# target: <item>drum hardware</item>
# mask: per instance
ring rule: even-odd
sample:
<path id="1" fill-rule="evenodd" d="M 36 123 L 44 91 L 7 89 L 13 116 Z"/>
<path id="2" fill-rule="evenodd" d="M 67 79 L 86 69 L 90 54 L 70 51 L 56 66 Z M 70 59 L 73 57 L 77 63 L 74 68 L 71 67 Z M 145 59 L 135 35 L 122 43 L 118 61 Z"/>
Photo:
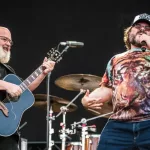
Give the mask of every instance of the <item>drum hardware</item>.
<path id="1" fill-rule="evenodd" d="M 76 97 L 72 99 L 67 105 L 60 108 L 61 111 L 58 113 L 56 117 L 59 117 L 62 113 L 67 111 L 69 106 L 82 94 L 86 92 L 85 90 L 81 89 L 80 90 L 80 91 L 78 95 L 76 96 L 74 96 Z"/>
<path id="2" fill-rule="evenodd" d="M 87 134 L 88 136 L 88 133 L 87 128 L 88 130 L 87 126 L 84 126 L 83 124 L 82 129 L 81 135 L 82 143 L 82 150 L 85 150 L 85 138 Z"/>
<path id="3" fill-rule="evenodd" d="M 60 138 L 62 141 L 62 150 L 65 150 L 66 146 L 66 137 L 70 137 L 66 134 L 74 134 L 74 132 L 72 130 L 68 129 L 66 129 L 66 113 L 68 109 L 68 108 L 81 94 L 86 93 L 84 92 L 86 91 L 81 89 L 78 95 L 73 98 L 74 99 L 69 102 L 67 106 L 62 106 L 60 110 L 62 110 L 57 114 L 56 118 L 60 116 L 62 113 L 63 117 L 63 122 L 61 124 L 62 129 L 58 132 L 62 133 L 60 134 Z"/>
<path id="4" fill-rule="evenodd" d="M 27 122 L 25 122 L 19 127 L 19 131 L 25 126 L 27 125 Z"/>
<path id="5" fill-rule="evenodd" d="M 113 112 L 110 112 L 108 113 L 94 117 L 88 119 L 84 118 L 80 119 L 82 120 L 78 122 L 73 122 L 75 123 L 70 125 L 72 126 L 75 126 L 79 124 L 81 124 L 86 125 L 88 121 L 95 120 L 93 119 L 101 118 L 105 116 L 113 114 Z"/>
<path id="6" fill-rule="evenodd" d="M 97 116 L 104 114 L 106 114 L 113 111 L 113 109 L 112 102 L 110 101 L 105 102 L 103 104 L 102 109 L 96 110 L 88 108 L 89 109 L 85 108 L 85 109 L 91 113 Z M 105 118 L 109 118 L 111 114 L 109 115 L 104 115 Z"/>
<path id="7" fill-rule="evenodd" d="M 27 150 L 27 147 L 28 143 L 27 145 L 28 141 L 28 140 L 24 138 L 21 138 L 21 150 Z"/>
<path id="8" fill-rule="evenodd" d="M 71 75 L 66 75 L 59 78 L 55 80 L 55 84 L 60 87 L 67 90 L 76 91 L 80 91 L 80 89 L 84 89 L 85 90 L 89 89 L 91 91 L 100 86 L 99 85 L 99 84 L 102 78 L 101 77 L 89 74 L 69 74 Z"/>
<path id="9" fill-rule="evenodd" d="M 49 149 L 47 150 L 50 150 L 54 144 L 54 141 L 52 139 L 52 134 L 54 133 L 54 129 L 52 127 L 52 121 L 55 120 L 55 116 L 53 116 L 53 112 L 52 107 L 51 105 L 49 112 L 49 117 L 47 118 L 48 120 L 49 126 L 48 124 L 48 129 L 49 133 L 48 131 L 47 135 L 49 138 L 48 137 L 49 142 L 48 140 Z"/>
<path id="10" fill-rule="evenodd" d="M 81 121 L 77 122 L 73 122 L 75 123 L 71 124 L 72 128 L 76 128 L 77 124 L 82 130 L 81 135 L 81 139 L 82 143 L 81 141 L 82 146 L 82 150 L 86 150 L 89 145 L 88 144 L 86 141 L 86 138 L 88 134 L 89 129 L 88 131 L 89 127 L 92 128 L 94 127 L 95 128 L 97 127 L 95 125 L 87 126 L 87 122 L 90 121 L 94 120 L 95 119 L 103 117 L 109 115 L 113 114 L 113 112 L 110 112 L 108 113 L 98 116 L 87 119 L 86 118 L 82 118 Z M 96 131 L 95 129 L 94 131 Z M 81 124 L 83 125 L 80 125 Z"/>
<path id="11" fill-rule="evenodd" d="M 96 132 L 96 125 L 91 125 L 89 126 L 85 126 L 87 127 L 87 131 L 90 132 Z M 80 125 L 79 124 L 76 128 L 76 130 L 81 131 L 82 130 L 82 126 Z"/>
<path id="12" fill-rule="evenodd" d="M 72 130 L 68 129 L 66 129 L 66 124 L 63 123 L 64 121 L 65 123 L 65 119 L 63 119 L 63 122 L 61 124 L 60 122 L 61 130 L 59 130 L 59 133 L 61 133 L 59 136 L 62 141 L 61 149 L 64 150 L 66 149 L 66 138 L 70 140 L 73 139 L 69 136 L 67 135 L 73 134 Z"/>
<path id="13" fill-rule="evenodd" d="M 85 144 L 86 142 L 86 150 L 96 150 L 97 149 L 100 138 L 100 134 L 88 134 L 86 137 Z"/>
<path id="14" fill-rule="evenodd" d="M 81 148 L 82 150 L 86 150 L 87 149 L 86 146 L 87 148 L 87 143 L 84 141 L 86 141 L 86 137 L 88 134 L 88 132 L 90 128 L 94 128 L 93 132 L 94 130 L 96 132 L 95 128 L 96 130 L 96 126 L 94 125 L 87 126 L 87 120 L 84 118 L 82 118 L 80 122 L 73 122 L 75 123 L 71 124 L 72 128 L 77 128 L 75 129 L 80 128 L 81 130 L 81 146 L 82 144 Z M 83 125 L 80 125 L 81 124 Z"/>
<path id="15" fill-rule="evenodd" d="M 61 107 L 64 106 L 68 105 L 68 104 L 71 102 L 67 100 L 60 97 L 58 97 L 53 95 L 49 95 L 50 101 L 51 99 L 51 104 L 53 112 L 59 112 L 61 111 Z M 41 109 L 46 110 L 47 106 L 47 100 L 46 102 L 47 96 L 46 94 L 36 94 L 34 95 L 35 99 L 35 102 L 33 106 Z M 78 107 L 73 103 L 69 105 L 68 108 L 67 112 L 71 112 L 75 111 Z"/>
<path id="16" fill-rule="evenodd" d="M 84 122 L 92 121 L 93 120 L 99 118 L 105 117 L 105 116 L 113 114 L 113 112 L 110 112 L 108 113 L 94 117 L 87 119 L 83 118 Z M 83 123 L 81 122 L 77 122 L 77 124 Z"/>
<path id="17" fill-rule="evenodd" d="M 81 142 L 71 142 L 67 145 L 66 150 L 81 150 L 82 146 Z"/>
<path id="18" fill-rule="evenodd" d="M 63 122 L 61 124 L 62 129 L 58 132 L 62 133 L 60 134 L 60 138 L 62 141 L 62 147 L 61 145 L 62 150 L 65 150 L 66 138 L 67 137 L 66 132 L 66 114 L 67 108 L 66 107 L 62 107 L 61 110 L 61 111 L 63 114 Z M 62 113 L 60 113 L 55 117 L 57 117 Z"/>
<path id="19" fill-rule="evenodd" d="M 96 129 L 96 126 L 94 125 L 87 126 L 86 123 L 82 123 L 82 129 L 81 136 L 82 150 L 88 150 L 88 146 L 86 140 L 86 138 L 89 133 L 88 134 L 89 128 L 93 128 Z M 96 131 L 95 129 L 94 131 Z M 82 121 L 81 120 L 81 122 L 82 122 Z"/>
<path id="20" fill-rule="evenodd" d="M 54 145 L 54 141 L 52 141 L 52 134 L 54 133 L 54 129 L 52 127 L 52 121 L 56 119 L 55 118 L 61 115 L 62 112 L 63 114 L 63 123 L 65 123 L 65 118 L 66 112 L 71 112 L 76 110 L 77 108 L 77 106 L 72 102 L 75 101 L 84 91 L 83 89 L 71 102 L 62 98 L 56 96 L 50 95 L 49 96 L 49 97 L 51 101 L 51 105 L 49 113 L 49 117 L 47 117 L 49 125 L 47 126 L 50 128 L 46 130 L 50 131 L 48 133 L 49 139 L 48 137 L 49 141 L 49 148 L 50 148 Z M 33 106 L 37 107 L 38 108 L 44 109 L 44 111 L 47 107 L 47 100 L 46 102 L 47 95 L 45 94 L 36 94 L 34 95 L 35 97 L 35 102 Z M 70 137 L 66 135 L 65 132 L 68 134 L 73 134 L 72 131 L 66 130 L 65 131 L 64 125 L 66 124 L 62 125 L 62 130 L 63 132 L 61 136 L 61 140 L 63 138 L 64 140 L 64 136 L 69 138 Z M 59 112 L 59 114 L 57 116 L 53 116 L 53 112 Z"/>
<path id="21" fill-rule="evenodd" d="M 27 125 L 27 122 L 24 122 L 18 129 L 17 134 L 18 132 L 19 138 L 19 145 L 17 146 L 19 146 L 21 150 L 27 150 L 27 142 L 28 140 L 24 138 L 21 137 L 21 129 Z"/>
<path id="22" fill-rule="evenodd" d="M 75 128 L 77 130 L 81 130 L 83 129 L 81 128 L 86 126 L 87 129 L 85 130 L 92 132 L 96 132 L 96 125 L 93 125 L 87 126 L 87 119 L 83 118 L 82 118 L 80 122 L 75 122 L 72 124 L 71 125 L 73 130 Z M 81 124 L 82 124 L 82 125 L 81 126 Z"/>

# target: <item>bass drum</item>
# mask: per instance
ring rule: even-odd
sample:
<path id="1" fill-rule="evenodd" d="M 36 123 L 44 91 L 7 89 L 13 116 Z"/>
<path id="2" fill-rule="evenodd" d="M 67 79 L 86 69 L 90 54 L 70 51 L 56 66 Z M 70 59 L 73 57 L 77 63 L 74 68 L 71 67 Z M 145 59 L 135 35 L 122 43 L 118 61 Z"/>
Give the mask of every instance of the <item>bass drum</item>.
<path id="1" fill-rule="evenodd" d="M 91 135 L 86 135 L 85 142 L 85 150 L 96 150 L 97 149 L 100 138 L 100 134 L 89 134 Z"/>
<path id="2" fill-rule="evenodd" d="M 82 150 L 81 142 L 71 142 L 67 145 L 66 150 Z"/>

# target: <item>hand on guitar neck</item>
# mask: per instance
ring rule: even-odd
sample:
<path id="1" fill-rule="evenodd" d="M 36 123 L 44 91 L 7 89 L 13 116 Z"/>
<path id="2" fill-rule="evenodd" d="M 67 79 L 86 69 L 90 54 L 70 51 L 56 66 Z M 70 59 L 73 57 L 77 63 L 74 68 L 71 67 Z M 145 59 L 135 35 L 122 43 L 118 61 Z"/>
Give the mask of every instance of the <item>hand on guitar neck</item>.
<path id="1" fill-rule="evenodd" d="M 43 73 L 46 75 L 54 69 L 55 63 L 54 61 L 51 61 L 46 58 L 48 57 L 45 57 L 42 65 Z"/>

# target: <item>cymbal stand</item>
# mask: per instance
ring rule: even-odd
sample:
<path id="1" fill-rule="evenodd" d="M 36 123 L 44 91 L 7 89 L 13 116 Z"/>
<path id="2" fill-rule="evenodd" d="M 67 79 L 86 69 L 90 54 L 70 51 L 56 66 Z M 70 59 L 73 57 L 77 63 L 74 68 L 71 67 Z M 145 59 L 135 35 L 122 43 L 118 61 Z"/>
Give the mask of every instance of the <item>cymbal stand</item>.
<path id="1" fill-rule="evenodd" d="M 69 105 L 63 106 L 59 109 L 61 110 L 56 117 L 59 117 L 62 113 L 63 115 L 63 122 L 61 124 L 62 129 L 60 131 L 61 135 L 60 133 L 60 138 L 62 141 L 62 150 L 65 150 L 66 144 L 66 137 L 69 138 L 71 138 L 66 134 L 74 133 L 70 130 L 66 129 L 66 113 L 68 109 L 68 108 L 81 94 L 85 93 L 85 90 L 80 90 L 80 93 L 71 101 L 69 101 L 71 102 L 67 104 Z"/>
<path id="2" fill-rule="evenodd" d="M 62 148 L 61 146 L 62 150 L 65 150 L 66 138 L 66 112 L 68 109 L 67 108 L 62 106 L 61 108 L 61 112 L 63 112 L 63 122 L 60 124 L 62 128 L 60 131 L 60 133 L 61 131 L 60 138 L 62 141 Z"/>
<path id="3" fill-rule="evenodd" d="M 94 117 L 88 119 L 82 118 L 80 122 L 75 122 L 74 124 L 70 124 L 72 125 L 76 124 L 77 125 L 83 123 L 83 122 L 86 123 L 89 121 L 99 118 L 109 115 L 113 114 L 113 112 L 110 112 L 108 113 Z"/>
<path id="4" fill-rule="evenodd" d="M 64 122 L 60 123 L 60 125 L 62 129 L 58 132 L 62 133 L 60 134 L 60 138 L 62 141 L 62 147 L 61 145 L 62 150 L 65 150 L 66 148 L 66 139 L 67 137 L 70 141 L 72 139 L 66 134 L 74 134 L 72 130 L 68 129 L 66 129 L 66 112 L 68 109 L 66 107 L 62 106 L 61 109 L 62 112 L 63 110 L 63 121 Z"/>
<path id="5" fill-rule="evenodd" d="M 81 94 L 85 93 L 86 90 L 81 89 L 78 95 L 77 96 L 76 95 L 74 99 L 69 102 L 66 106 L 63 106 L 59 109 L 62 109 L 57 115 L 56 117 L 58 117 L 63 113 L 64 109 L 62 108 L 66 107 L 67 110 L 65 111 L 69 110 L 67 108 L 78 98 Z"/>
<path id="6" fill-rule="evenodd" d="M 94 117 L 87 119 L 86 118 L 86 122 L 99 118 L 109 115 L 113 114 L 115 112 L 110 112 L 108 113 Z"/>

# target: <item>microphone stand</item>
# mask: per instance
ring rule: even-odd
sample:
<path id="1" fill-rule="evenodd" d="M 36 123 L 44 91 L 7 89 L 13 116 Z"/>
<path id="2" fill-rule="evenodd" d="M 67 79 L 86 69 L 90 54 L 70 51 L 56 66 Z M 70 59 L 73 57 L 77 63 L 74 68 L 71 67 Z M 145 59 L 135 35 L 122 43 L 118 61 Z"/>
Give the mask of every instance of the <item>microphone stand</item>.
<path id="1" fill-rule="evenodd" d="M 52 72 L 48 73 L 47 78 L 47 132 L 46 130 L 47 135 L 46 138 L 47 136 L 46 142 L 47 140 L 47 150 L 52 150 L 52 146 L 54 145 L 54 141 L 52 141 L 52 134 L 54 133 L 54 129 L 52 127 L 52 120 L 54 120 L 54 116 L 52 116 L 53 112 L 50 102 L 50 95 L 49 97 L 50 93 L 50 89 L 49 86 L 51 73 Z M 70 46 L 66 46 L 62 52 L 61 53 L 57 50 L 52 49 L 52 51 L 51 50 L 49 54 L 50 56 L 52 52 L 52 61 L 53 60 L 57 59 L 56 63 L 57 62 L 58 62 L 63 58 L 61 57 L 64 52 L 66 52 L 69 47 Z M 50 108 L 51 106 L 51 110 Z M 56 53 L 53 53 L 54 52 Z"/>
<path id="2" fill-rule="evenodd" d="M 52 107 L 50 111 L 49 107 L 50 109 L 50 95 L 49 97 L 50 93 L 49 95 L 50 87 L 49 89 L 50 77 L 51 73 L 52 72 L 48 73 L 47 78 L 47 150 L 52 150 L 52 146 L 54 145 L 54 141 L 51 140 L 52 133 L 54 133 L 54 130 L 50 127 L 52 127 L 52 120 L 54 120 L 54 117 L 52 115 L 53 112 Z M 65 51 L 66 53 L 67 51 L 70 46 L 71 45 L 67 45 L 62 51 L 62 52 L 57 51 L 59 50 L 51 49 L 49 53 L 48 51 L 48 55 L 50 55 L 52 57 L 51 60 L 58 62 L 63 58 L 61 57 Z M 63 134 L 61 135 L 66 136 L 65 133 L 66 129 L 65 128 L 65 124 L 66 120 L 65 119 L 67 107 L 72 103 L 69 103 L 66 108 L 62 108 L 61 113 L 58 114 L 57 117 L 63 112 L 63 121 L 64 125 L 63 130 Z M 65 150 L 65 143 L 66 139 L 64 137 L 62 140 L 63 146 L 62 146 L 64 149 Z M 60 43 L 58 46 L 58 48 L 60 44 L 61 45 Z M 83 92 L 84 91 L 80 92 L 83 93 Z"/>
<path id="3" fill-rule="evenodd" d="M 52 150 L 52 146 L 54 145 L 54 141 L 52 141 L 52 135 L 54 132 L 54 130 L 52 128 L 52 120 L 54 120 L 54 117 L 52 116 L 53 112 L 52 107 L 50 103 L 50 95 L 49 97 L 50 93 L 49 95 L 50 91 L 49 85 L 50 81 L 50 77 L 51 73 L 52 72 L 48 73 L 47 78 L 47 132 L 46 130 L 47 136 L 47 150 Z"/>

